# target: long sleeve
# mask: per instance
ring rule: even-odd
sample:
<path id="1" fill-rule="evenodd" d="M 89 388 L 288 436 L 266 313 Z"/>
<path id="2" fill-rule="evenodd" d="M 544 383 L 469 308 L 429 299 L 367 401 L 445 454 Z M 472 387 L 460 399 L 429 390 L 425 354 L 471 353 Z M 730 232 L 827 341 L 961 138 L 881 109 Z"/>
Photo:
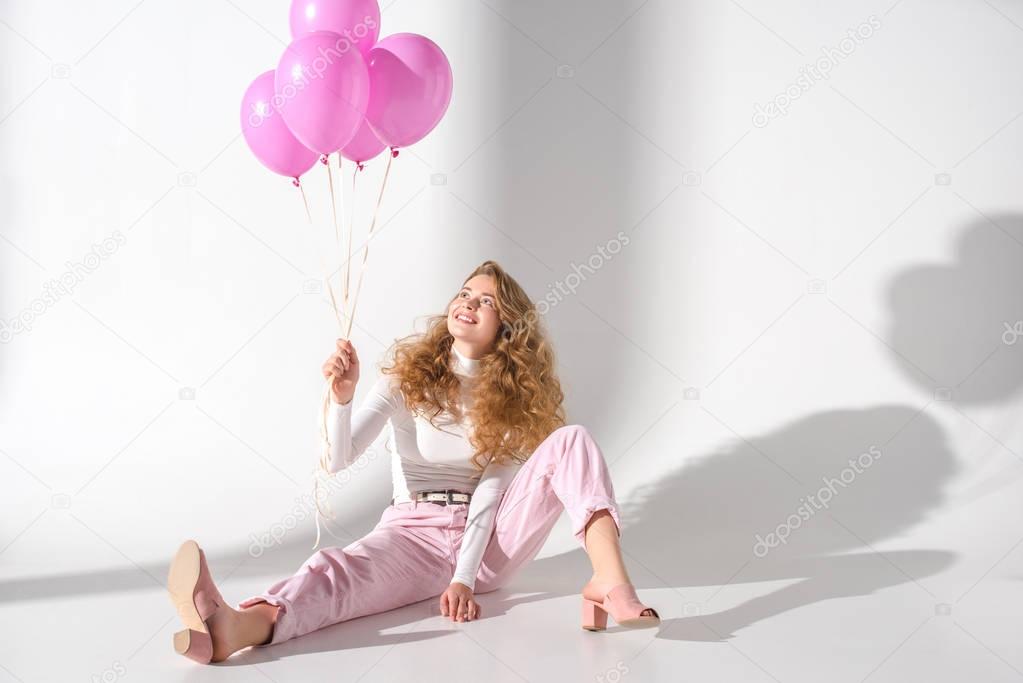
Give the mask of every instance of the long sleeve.
<path id="1" fill-rule="evenodd" d="M 402 406 L 400 394 L 393 388 L 391 375 L 383 374 L 378 378 L 354 414 L 352 407 L 354 399 L 346 404 L 337 404 L 331 395 L 327 418 L 327 433 L 329 444 L 329 472 L 333 474 L 351 465 L 379 435 L 387 421 Z"/>
<path id="2" fill-rule="evenodd" d="M 502 498 L 522 463 L 495 464 L 490 462 L 484 470 L 470 501 L 467 513 L 465 531 L 462 539 L 458 562 L 452 579 L 473 589 L 485 549 L 493 531 L 498 507 Z"/>

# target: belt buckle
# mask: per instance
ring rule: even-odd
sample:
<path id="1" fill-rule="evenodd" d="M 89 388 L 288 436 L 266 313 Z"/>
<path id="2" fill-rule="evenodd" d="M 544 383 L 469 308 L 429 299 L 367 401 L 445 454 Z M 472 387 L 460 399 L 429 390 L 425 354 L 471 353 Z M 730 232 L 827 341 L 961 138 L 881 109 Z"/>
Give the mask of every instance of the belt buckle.
<path id="1" fill-rule="evenodd" d="M 449 489 L 445 492 L 447 497 L 447 504 L 468 504 L 469 500 L 463 501 L 456 501 L 453 499 L 453 495 L 462 495 L 471 498 L 471 494 L 468 494 L 462 491 L 457 491 Z"/>
<path id="2" fill-rule="evenodd" d="M 423 491 L 416 494 L 416 499 L 422 502 L 427 502 L 442 505 L 446 505 L 450 500 L 450 495 L 449 491 Z M 431 496 L 439 493 L 445 496 L 445 500 L 440 500 L 440 501 L 431 499 Z"/>
<path id="3" fill-rule="evenodd" d="M 443 491 L 428 491 L 420 492 L 416 495 L 416 499 L 425 502 L 431 502 L 443 505 L 451 505 L 459 503 L 453 499 L 454 495 L 459 494 L 466 495 L 462 492 L 451 489 L 447 489 Z M 429 496 L 433 494 L 442 494 L 445 498 L 442 500 L 429 500 Z"/>

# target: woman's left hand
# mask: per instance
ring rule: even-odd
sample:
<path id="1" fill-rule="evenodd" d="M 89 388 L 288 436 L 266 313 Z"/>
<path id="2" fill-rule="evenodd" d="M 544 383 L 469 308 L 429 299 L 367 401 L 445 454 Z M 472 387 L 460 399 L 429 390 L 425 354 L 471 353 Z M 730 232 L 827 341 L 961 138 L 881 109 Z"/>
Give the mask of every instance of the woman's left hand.
<path id="1" fill-rule="evenodd" d="M 466 621 L 478 618 L 481 612 L 480 607 L 473 598 L 473 591 L 468 586 L 454 580 L 440 597 L 440 611 L 443 616 L 449 616 L 454 621 Z"/>

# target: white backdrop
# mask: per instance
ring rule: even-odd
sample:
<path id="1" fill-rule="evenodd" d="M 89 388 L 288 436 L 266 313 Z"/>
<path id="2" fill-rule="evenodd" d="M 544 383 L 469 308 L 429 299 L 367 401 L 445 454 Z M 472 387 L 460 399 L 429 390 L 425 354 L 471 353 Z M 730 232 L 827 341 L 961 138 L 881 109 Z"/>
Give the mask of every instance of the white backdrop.
<path id="1" fill-rule="evenodd" d="M 446 302 L 477 263 L 494 257 L 546 306 L 572 422 L 587 425 L 605 451 L 624 510 L 623 542 L 636 586 L 661 589 L 663 611 L 678 617 L 672 640 L 721 640 L 741 628 L 746 641 L 710 656 L 721 675 L 826 678 L 894 677 L 915 656 L 913 676 L 1007 678 L 1023 670 L 1023 653 L 1010 634 L 1021 625 L 1023 431 L 1019 423 L 1023 358 L 1023 204 L 1021 197 L 1023 6 L 1011 0 L 890 0 L 853 3 L 770 2 L 391 0 L 383 3 L 382 35 L 407 30 L 429 35 L 447 51 L 456 78 L 450 110 L 435 132 L 394 160 L 352 332 L 369 386 L 384 348 Z M 318 225 L 307 225 L 297 189 L 257 164 L 239 135 L 237 107 L 249 80 L 274 65 L 288 38 L 286 2 L 132 0 L 100 3 L 2 3 L 0 11 L 0 337 L 0 483 L 0 600 L 6 629 L 58 598 L 69 623 L 87 627 L 95 603 L 73 606 L 83 595 L 150 607 L 93 649 L 65 631 L 48 636 L 92 674 L 146 650 L 152 634 L 171 627 L 160 586 L 171 553 L 185 537 L 200 540 L 229 599 L 239 600 L 292 572 L 313 551 L 308 478 L 318 453 L 319 368 L 337 337 L 318 255 L 337 265 L 328 226 L 326 178 L 318 166 L 303 179 Z M 369 530 L 391 497 L 387 458 L 378 457 L 354 473 L 335 502 L 346 542 Z M 571 595 L 589 574 L 563 519 L 523 582 Z M 0 638 L 0 665 L 24 680 L 48 677 L 44 646 Z M 381 156 L 358 178 L 357 239 L 364 234 L 385 163 Z M 830 598 L 856 598 L 827 618 L 815 617 Z M 258 538 L 298 522 L 276 542 Z"/>

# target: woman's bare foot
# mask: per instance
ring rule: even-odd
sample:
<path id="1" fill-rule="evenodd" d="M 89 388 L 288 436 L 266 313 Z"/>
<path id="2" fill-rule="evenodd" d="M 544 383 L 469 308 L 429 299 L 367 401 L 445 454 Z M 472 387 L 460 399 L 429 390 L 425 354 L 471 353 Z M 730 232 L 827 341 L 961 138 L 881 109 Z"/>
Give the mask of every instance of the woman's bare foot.
<path id="1" fill-rule="evenodd" d="M 237 610 L 225 605 L 221 606 L 207 622 L 213 646 L 212 662 L 224 661 L 233 653 L 250 646 L 264 644 L 271 639 L 276 615 L 278 608 L 267 603 L 259 603 L 243 610 Z"/>
<path id="2" fill-rule="evenodd" d="M 212 641 L 213 647 L 212 662 L 219 662 L 227 659 L 230 655 L 244 647 L 239 641 L 239 615 L 237 611 L 226 605 L 222 605 L 207 621 L 207 625 Z"/>

